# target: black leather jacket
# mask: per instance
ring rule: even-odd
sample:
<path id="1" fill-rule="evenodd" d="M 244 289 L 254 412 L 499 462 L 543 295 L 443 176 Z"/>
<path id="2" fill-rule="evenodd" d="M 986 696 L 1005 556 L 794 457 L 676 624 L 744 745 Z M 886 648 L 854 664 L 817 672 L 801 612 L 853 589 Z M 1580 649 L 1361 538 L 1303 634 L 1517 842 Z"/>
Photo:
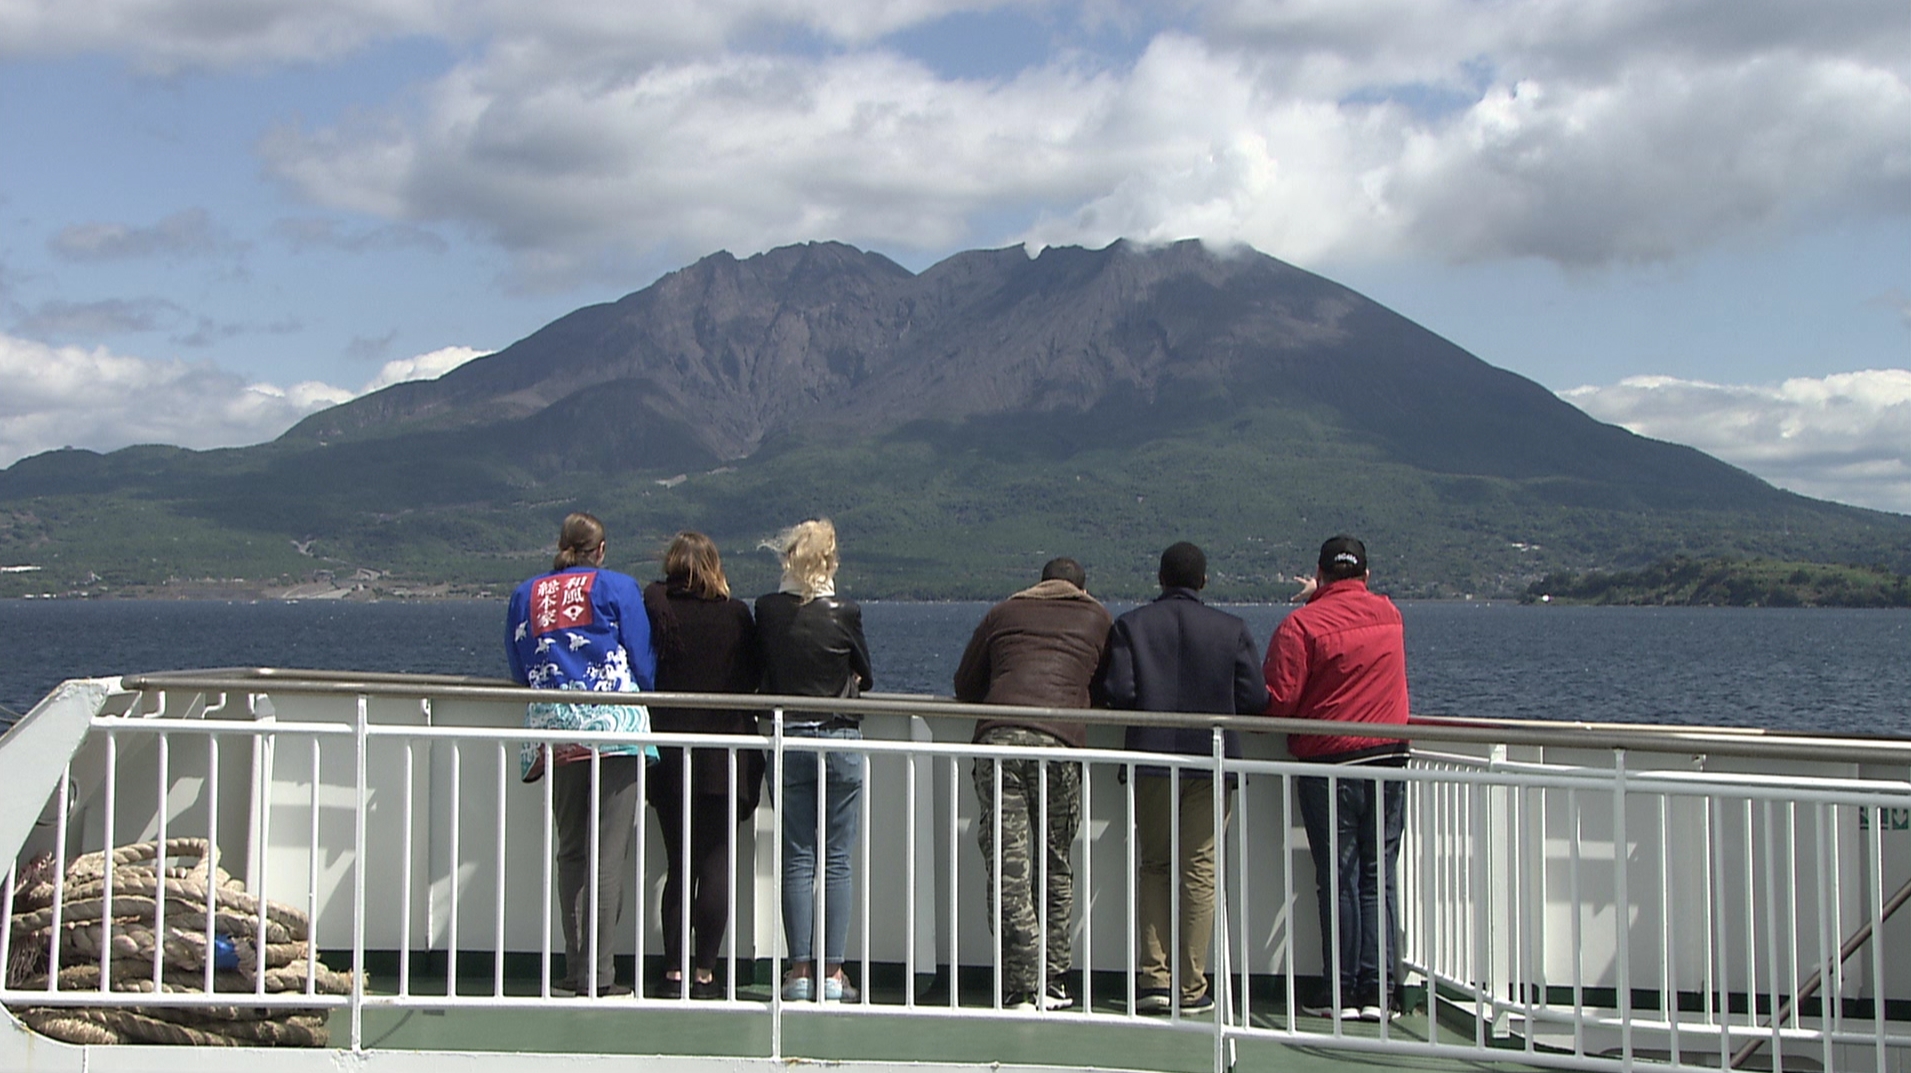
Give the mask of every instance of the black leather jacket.
<path id="1" fill-rule="evenodd" d="M 762 692 L 770 694 L 813 696 L 853 696 L 873 685 L 868 647 L 863 632 L 860 609 L 851 599 L 825 595 L 803 603 L 797 595 L 780 591 L 760 596 L 754 604 L 763 671 Z M 789 722 L 823 722 L 831 718 L 817 713 L 797 713 Z M 859 722 L 858 718 L 840 714 L 834 721 Z"/>

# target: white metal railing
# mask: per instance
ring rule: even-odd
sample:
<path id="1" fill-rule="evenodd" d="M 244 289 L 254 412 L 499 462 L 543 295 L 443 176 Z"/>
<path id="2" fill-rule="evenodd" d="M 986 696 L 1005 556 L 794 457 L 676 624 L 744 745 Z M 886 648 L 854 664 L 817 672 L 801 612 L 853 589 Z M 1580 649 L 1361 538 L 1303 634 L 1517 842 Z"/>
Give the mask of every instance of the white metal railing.
<path id="1" fill-rule="evenodd" d="M 1879 1003 L 1907 993 L 1893 960 L 1908 937 L 1900 927 L 1886 927 L 1887 896 L 1906 881 L 1906 859 L 1884 828 L 1901 820 L 1908 789 L 1900 766 L 1887 779 L 1829 772 L 1823 762 L 1789 764 L 1782 774 L 1727 760 L 1695 771 L 1692 757 L 1627 751 L 1606 753 L 1600 766 L 1584 766 L 1588 749 L 1557 750 L 1544 763 L 1497 756 L 1428 758 L 1426 773 L 1414 773 L 1423 860 L 1409 877 L 1427 913 L 1415 960 L 1438 982 L 1474 1006 L 1480 1024 L 1514 1024 L 1529 1058 L 1547 1046 L 1581 1057 L 1606 1054 L 1712 1067 L 1742 1063 L 1762 1048 L 1777 1069 L 1789 1054 L 1833 1068 L 1887 1068 L 1886 1053 L 1905 1049 L 1911 1038 Z M 1844 942 L 1861 929 L 1865 943 Z"/>
<path id="2" fill-rule="evenodd" d="M 1223 758 L 1220 728 L 1306 730 L 1293 721 L 1029 710 L 1025 715 L 1093 722 L 1090 748 L 1073 750 L 971 745 L 966 720 L 1014 713 L 925 698 L 813 699 L 652 695 L 651 702 L 683 707 L 762 706 L 771 720 L 762 737 L 527 732 L 517 722 L 531 691 L 461 679 L 278 672 L 207 673 L 143 678 L 100 696 L 53 787 L 43 843 L 59 876 L 76 853 L 143 839 L 207 838 L 252 891 L 305 912 L 326 958 L 354 971 L 344 994 L 322 994 L 311 966 L 302 989 L 245 994 L 247 1005 L 332 1010 L 336 1046 L 367 1049 L 362 1015 L 370 1009 L 536 1009 L 565 1001 L 553 986 L 552 779 L 527 788 L 513 779 L 513 749 L 524 740 L 768 750 L 773 772 L 849 750 L 865 758 L 849 973 L 870 1000 L 856 1005 L 784 1002 L 778 989 L 780 793 L 733 831 L 721 1001 L 634 997 L 618 1007 L 762 1011 L 770 1020 L 769 1060 L 789 1057 L 782 1028 L 789 1017 L 1093 1018 L 1211 1036 L 1217 1070 L 1240 1041 L 1302 1042 L 1343 1049 L 1572 1068 L 1707 1067 L 1743 1062 L 1752 1043 L 1775 1069 L 1791 1056 L 1834 1069 L 1887 1069 L 1911 1047 L 1897 1003 L 1911 996 L 1911 936 L 1886 908 L 1911 871 L 1911 744 L 1665 729 L 1436 722 L 1410 727 L 1417 757 L 1410 768 L 1348 771 L 1282 760 L 1277 736 L 1252 735 L 1248 759 Z M 1294 778 L 1326 775 L 1404 782 L 1410 799 L 1399 874 L 1407 980 L 1430 998 L 1404 1017 L 1364 1028 L 1303 1014 L 1300 996 L 1323 970 L 1306 838 L 1292 807 Z M 967 769 L 975 757 L 1081 763 L 1083 827 L 1076 841 L 1075 1011 L 1019 1012 L 1002 1007 L 1003 956 L 986 911 L 984 890 Z M 1136 773 L 1140 762 L 1235 789 L 1210 794 L 1218 840 L 1213 1015 L 1145 1016 L 1136 988 Z M 664 856 L 640 821 L 616 950 L 654 968 L 662 926 L 676 929 L 689 978 L 689 894 L 676 921 L 659 922 L 652 892 Z M 235 994 L 113 993 L 110 923 L 96 991 L 59 988 L 57 946 L 45 990 L 0 992 L 8 1007 L 182 1007 L 230 1005 Z M 1210 756 L 1146 756 L 1117 748 L 1119 725 L 1214 726 Z M 866 716 L 862 741 L 785 736 L 785 716 L 851 708 Z M 0 780 L 30 767 L 13 735 L 0 740 Z M 21 727 L 27 741 L 57 739 L 54 716 L 38 708 Z M 219 937 L 209 912 L 202 937 L 208 951 Z M 488 959 L 488 980 L 460 969 Z"/>

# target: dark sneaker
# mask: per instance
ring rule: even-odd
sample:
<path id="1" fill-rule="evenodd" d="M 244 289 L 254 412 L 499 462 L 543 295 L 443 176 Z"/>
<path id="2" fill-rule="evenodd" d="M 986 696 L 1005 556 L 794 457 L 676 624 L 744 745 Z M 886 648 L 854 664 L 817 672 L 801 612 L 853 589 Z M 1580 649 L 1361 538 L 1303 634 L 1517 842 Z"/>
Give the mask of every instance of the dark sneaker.
<path id="1" fill-rule="evenodd" d="M 1008 992 L 1003 996 L 1002 1009 L 1019 1012 L 1033 1012 L 1038 1009 L 1034 993 L 1025 991 Z"/>
<path id="2" fill-rule="evenodd" d="M 721 1000 L 725 998 L 725 990 L 722 983 L 713 978 L 708 981 L 693 981 L 689 990 L 689 995 L 692 1000 L 704 1001 Z"/>
<path id="3" fill-rule="evenodd" d="M 1361 988 L 1357 1002 L 1359 1019 L 1366 1022 L 1377 1023 L 1390 1017 L 1399 1017 L 1403 1011 L 1403 1005 L 1397 995 L 1389 1002 L 1383 1003 L 1376 987 Z"/>
<path id="4" fill-rule="evenodd" d="M 1322 988 L 1317 992 L 1304 998 L 1300 1006 L 1300 1011 L 1305 1015 L 1329 1019 L 1356 1020 L 1360 1017 L 1360 1008 L 1350 994 L 1345 996 L 1345 1005 L 1338 1005 L 1334 1002 L 1331 988 Z"/>
<path id="5" fill-rule="evenodd" d="M 1064 985 L 1059 981 L 1051 981 L 1047 986 L 1043 995 L 1041 1003 L 1042 1008 L 1052 1010 L 1073 1008 L 1075 1001 L 1068 993 Z"/>
<path id="6" fill-rule="evenodd" d="M 1136 1011 L 1143 1013 L 1168 1013 L 1172 1008 L 1172 997 L 1170 989 L 1161 987 L 1141 987 L 1136 992 Z"/>
<path id="7" fill-rule="evenodd" d="M 1184 998 L 1180 1005 L 1180 1009 L 1183 1014 L 1201 1013 L 1212 1011 L 1215 1005 L 1211 989 L 1207 989 L 1194 998 Z"/>

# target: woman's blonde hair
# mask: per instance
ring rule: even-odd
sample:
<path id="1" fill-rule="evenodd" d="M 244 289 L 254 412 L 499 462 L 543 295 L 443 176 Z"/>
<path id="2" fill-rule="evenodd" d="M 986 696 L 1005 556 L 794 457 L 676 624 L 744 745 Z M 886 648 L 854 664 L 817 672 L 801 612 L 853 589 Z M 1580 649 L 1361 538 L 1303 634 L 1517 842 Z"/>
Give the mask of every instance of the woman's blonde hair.
<path id="1" fill-rule="evenodd" d="M 723 571 L 718 548 L 709 537 L 697 531 L 682 531 L 676 535 L 663 553 L 662 563 L 666 581 L 703 599 L 729 598 L 731 590 Z"/>
<path id="2" fill-rule="evenodd" d="M 552 569 L 558 571 L 581 565 L 594 565 L 598 551 L 603 547 L 606 535 L 604 526 L 595 516 L 584 512 L 575 512 L 566 516 L 561 526 L 557 550 Z"/>
<path id="3" fill-rule="evenodd" d="M 827 519 L 812 519 L 794 525 L 761 545 L 777 552 L 780 558 L 784 574 L 799 586 L 802 600 L 806 602 L 814 598 L 831 585 L 839 564 L 836 534 L 833 524 Z"/>

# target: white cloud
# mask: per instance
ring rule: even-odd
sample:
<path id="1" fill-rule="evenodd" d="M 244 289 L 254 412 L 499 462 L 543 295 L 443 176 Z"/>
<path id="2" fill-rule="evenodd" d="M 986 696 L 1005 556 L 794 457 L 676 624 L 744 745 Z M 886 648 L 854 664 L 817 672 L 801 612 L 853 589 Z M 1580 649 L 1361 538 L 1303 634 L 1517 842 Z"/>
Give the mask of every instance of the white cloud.
<path id="1" fill-rule="evenodd" d="M 279 129 L 261 146 L 270 167 L 309 198 L 336 208 L 414 221 L 449 219 L 474 224 L 517 255 L 526 274 L 564 277 L 635 254 L 663 251 L 676 261 L 728 246 L 742 252 L 826 236 L 891 248 L 938 249 L 970 239 L 968 217 L 1004 201 L 1077 201 L 1102 185 L 1102 158 L 1082 154 L 1104 135 L 1102 115 L 1117 87 L 1106 78 L 1065 71 L 1038 72 L 1004 85 L 943 82 L 919 64 L 885 52 L 865 52 L 824 60 L 744 56 L 650 68 L 624 81 L 599 84 L 541 71 L 535 81 L 499 83 L 495 67 L 464 66 L 433 87 L 427 121 L 412 127 L 393 121 L 368 129 Z"/>
<path id="2" fill-rule="evenodd" d="M 677 261 L 721 246 L 743 254 L 795 239 L 838 238 L 882 248 L 937 251 L 965 242 L 1101 243 L 1115 238 L 1239 240 L 1303 264 L 1406 254 L 1452 258 L 1539 257 L 1574 265 L 1670 259 L 1744 233 L 1866 213 L 1911 211 L 1911 27 L 1895 4 L 1845 5 L 1827 17 L 1818 7 L 1766 2 L 1361 0 L 1199 4 L 1198 34 L 1156 29 L 1135 62 L 1114 64 L 1071 51 L 1005 81 L 951 80 L 885 47 L 882 35 L 966 5 L 951 3 L 825 5 L 765 0 L 702 11 L 665 4 L 661 34 L 703 43 L 689 54 L 649 49 L 617 18 L 563 3 L 478 19 L 496 34 L 405 106 L 336 125 L 282 127 L 261 143 L 268 169 L 315 203 L 398 221 L 469 224 L 513 253 L 525 275 L 564 278 L 656 253 Z M 842 45 L 835 50 L 741 49 L 756 25 L 800 26 Z M 975 233 L 1014 219 L 1036 221 L 1021 233 Z"/>
<path id="3" fill-rule="evenodd" d="M 991 9 L 1016 0 L 646 0 L 641 4 L 609 4 L 595 0 L 353 0 L 247 0 L 241 3 L 209 3 L 199 0 L 0 0 L 0 55 L 61 55 L 95 51 L 127 56 L 144 69 L 160 73 L 332 60 L 375 44 L 408 37 L 431 37 L 461 46 L 480 39 L 495 42 L 497 54 L 511 63 L 589 64 L 593 56 L 611 52 L 661 57 L 717 49 L 734 37 L 794 30 L 836 42 L 860 43 L 955 12 Z"/>
<path id="4" fill-rule="evenodd" d="M 117 333 L 150 331 L 186 318 L 186 310 L 171 301 L 153 297 L 132 299 L 109 299 L 92 302 L 48 301 L 29 311 L 23 311 L 18 324 L 19 329 L 37 336 L 94 336 Z"/>
<path id="5" fill-rule="evenodd" d="M 295 242 L 432 242 L 419 223 L 490 237 L 530 282 L 627 281 L 633 262 L 674 264 L 721 247 L 745 254 L 790 241 L 832 237 L 904 253 L 1016 241 L 1101 244 L 1114 238 L 1235 240 L 1317 268 L 1374 258 L 1541 258 L 1572 266 L 1671 260 L 1747 235 L 1911 210 L 1911 26 L 1900 0 L 1502 0 L 1188 0 L 1165 8 L 1119 0 L 658 0 L 635 7 L 590 0 L 274 0 L 210 5 L 199 0 L 0 0 L 0 56 L 104 52 L 157 71 L 329 62 L 386 41 L 423 40 L 441 44 L 448 67 L 343 118 L 288 122 L 259 141 L 267 170 L 313 204 L 385 220 L 395 231 L 294 227 Z M 1124 38 L 1117 49 L 1055 48 L 1048 63 L 996 80 L 948 79 L 901 51 L 950 14 L 1027 8 L 1063 42 Z M 62 250 L 117 249 L 162 237 L 113 224 L 63 233 Z"/>
<path id="6" fill-rule="evenodd" d="M 181 257 L 211 254 L 242 248 L 227 236 L 203 208 L 191 208 L 173 214 L 148 227 L 112 222 L 97 222 L 67 226 L 56 233 L 48 243 L 53 253 L 69 259 L 101 261 L 157 256 Z"/>
<path id="7" fill-rule="evenodd" d="M 365 385 L 359 394 L 367 394 L 400 382 L 434 379 L 469 361 L 493 352 L 462 346 L 451 346 L 412 357 L 392 360 L 385 363 L 375 377 Z"/>
<path id="8" fill-rule="evenodd" d="M 0 467 L 38 452 L 69 446 L 105 451 L 140 443 L 162 443 L 199 449 L 253 444 L 274 438 L 306 415 L 400 381 L 434 377 L 486 352 L 454 346 L 411 358 L 388 362 L 359 393 L 311 380 L 286 387 L 249 380 L 209 363 L 157 360 L 115 354 L 103 348 L 56 346 L 0 334 L 0 382 L 8 386 L 0 398 Z"/>
<path id="9" fill-rule="evenodd" d="M 273 235 L 286 243 L 296 252 L 324 248 L 334 249 L 355 254 L 385 253 L 413 249 L 442 254 L 448 251 L 449 243 L 438 235 L 421 228 L 404 225 L 389 225 L 367 228 L 347 228 L 335 220 L 318 217 L 295 217 L 277 220 L 271 228 Z"/>
<path id="10" fill-rule="evenodd" d="M 1746 469 L 1776 485 L 1808 496 L 1911 514 L 1911 370 L 1883 369 L 1788 380 L 1776 385 L 1726 385 L 1658 376 L 1631 377 L 1609 386 L 1581 386 L 1560 395 L 1595 417 L 1652 438 L 1687 444 Z"/>
<path id="11" fill-rule="evenodd" d="M 60 0 L 0 0 L 0 54 L 45 55 L 102 52 L 129 56 L 143 69 L 159 72 L 333 59 L 377 40 L 447 28 L 434 15 L 438 6 L 431 0 L 266 0 L 235 4 L 208 4 L 200 0 L 103 0 L 78 4 Z"/>
<path id="12" fill-rule="evenodd" d="M 246 380 L 209 364 L 151 360 L 114 354 L 103 348 L 58 347 L 0 334 L 0 380 L 9 386 L 0 405 L 0 464 L 9 464 L 21 457 L 66 445 L 107 450 L 138 443 L 162 443 L 201 448 L 254 443 L 275 436 L 304 415 L 348 399 L 352 393 L 314 381 L 285 388 Z"/>

